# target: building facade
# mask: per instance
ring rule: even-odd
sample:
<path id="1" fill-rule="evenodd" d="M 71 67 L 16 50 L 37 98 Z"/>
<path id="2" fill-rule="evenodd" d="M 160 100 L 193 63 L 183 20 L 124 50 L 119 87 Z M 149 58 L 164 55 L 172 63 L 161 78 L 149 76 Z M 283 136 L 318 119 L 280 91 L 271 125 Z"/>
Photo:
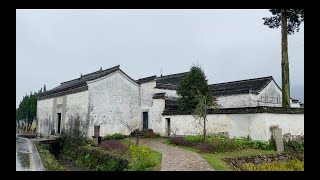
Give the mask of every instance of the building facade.
<path id="1" fill-rule="evenodd" d="M 199 133 L 202 129 L 197 129 L 192 119 L 192 115 L 188 115 L 174 114 L 178 111 L 176 103 L 178 98 L 176 90 L 181 80 L 186 76 L 188 72 L 175 74 L 164 76 L 152 76 L 136 80 L 133 79 L 123 72 L 118 65 L 111 68 L 84 75 L 79 78 L 62 83 L 57 87 L 45 92 L 38 94 L 37 113 L 38 126 L 37 130 L 42 136 L 59 135 L 64 131 L 73 127 L 75 122 L 80 122 L 79 128 L 85 133 L 88 138 L 94 136 L 94 127 L 99 127 L 100 131 L 100 136 L 116 133 L 129 134 L 128 126 L 134 127 L 138 127 L 143 130 L 151 129 L 155 132 L 165 136 L 175 133 L 182 135 Z M 213 95 L 216 96 L 221 109 L 240 108 L 277 107 L 281 107 L 281 89 L 270 75 L 270 77 L 251 79 L 210 85 Z M 249 133 L 253 131 L 247 131 L 243 133 L 233 132 L 232 129 L 236 129 L 240 127 L 248 127 L 253 117 L 249 115 L 237 118 L 219 118 L 223 115 L 216 115 L 212 114 L 212 119 L 217 119 L 209 121 L 209 132 L 230 132 L 231 136 L 241 136 Z M 228 121 L 233 122 L 234 119 L 238 124 L 231 125 L 226 129 L 217 129 L 214 122 L 218 121 L 223 124 Z M 264 127 L 263 131 L 265 135 L 259 135 L 254 137 L 265 139 L 268 135 L 265 129 L 268 120 L 264 118 L 259 126 Z M 293 99 L 291 107 L 299 107 L 299 102 Z M 298 123 L 299 129 L 302 125 Z M 300 134 L 303 130 L 298 130 Z M 298 119 L 302 120 L 299 115 Z"/>

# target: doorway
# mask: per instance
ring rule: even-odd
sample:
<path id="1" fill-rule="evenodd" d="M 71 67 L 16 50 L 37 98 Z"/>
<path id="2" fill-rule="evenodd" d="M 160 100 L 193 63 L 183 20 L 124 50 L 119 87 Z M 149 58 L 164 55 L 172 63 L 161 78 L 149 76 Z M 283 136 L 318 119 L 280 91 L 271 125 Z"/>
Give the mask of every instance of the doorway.
<path id="1" fill-rule="evenodd" d="M 166 118 L 166 135 L 169 136 L 170 136 L 171 129 L 170 124 L 170 118 Z"/>
<path id="2" fill-rule="evenodd" d="M 143 130 L 148 130 L 148 112 L 143 112 Z"/>
<path id="3" fill-rule="evenodd" d="M 57 113 L 57 133 L 60 134 L 61 134 L 61 113 Z"/>

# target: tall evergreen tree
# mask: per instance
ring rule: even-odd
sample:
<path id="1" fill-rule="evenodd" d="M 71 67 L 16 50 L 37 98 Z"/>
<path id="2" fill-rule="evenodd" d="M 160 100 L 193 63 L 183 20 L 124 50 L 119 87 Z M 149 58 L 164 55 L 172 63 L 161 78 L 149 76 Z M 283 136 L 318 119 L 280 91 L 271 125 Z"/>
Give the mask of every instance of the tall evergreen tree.
<path id="1" fill-rule="evenodd" d="M 264 25 L 266 25 L 271 28 L 277 28 L 281 26 L 281 32 L 282 36 L 281 40 L 282 54 L 282 59 L 281 63 L 282 67 L 282 107 L 287 109 L 290 108 L 290 88 L 289 71 L 288 48 L 287 35 L 295 34 L 293 33 L 296 32 L 294 31 L 299 32 L 301 23 L 304 22 L 304 9 L 271 9 L 270 12 L 271 12 L 273 16 L 271 17 L 267 17 L 263 18 L 264 22 Z"/>
<path id="2" fill-rule="evenodd" d="M 177 92 L 180 97 L 178 101 L 178 104 L 181 110 L 185 112 L 193 112 L 196 107 L 198 103 L 198 99 L 196 97 L 198 96 L 198 92 L 203 95 L 209 94 L 210 92 L 206 77 L 201 67 L 193 65 L 188 73 L 185 78 L 181 80 L 177 89 Z"/>

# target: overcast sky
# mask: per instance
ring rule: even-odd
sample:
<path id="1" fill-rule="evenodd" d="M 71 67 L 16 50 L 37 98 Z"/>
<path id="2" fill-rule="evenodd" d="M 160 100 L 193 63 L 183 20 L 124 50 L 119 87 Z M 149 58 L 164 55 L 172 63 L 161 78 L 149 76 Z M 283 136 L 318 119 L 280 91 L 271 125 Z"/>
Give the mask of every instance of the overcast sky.
<path id="1" fill-rule="evenodd" d="M 61 82 L 77 78 L 82 74 L 84 74 L 118 65 L 123 71 L 134 79 L 155 75 L 160 75 L 161 69 L 164 75 L 188 71 L 191 65 L 198 62 L 203 68 L 210 84 L 231 81 L 268 76 L 273 76 L 281 88 L 281 29 L 271 29 L 264 25 L 262 18 L 272 15 L 268 10 L 16 10 L 16 104 L 17 108 L 23 96 L 31 91 L 37 91 L 46 84 L 47 90 L 58 86 Z M 304 25 L 302 24 L 300 32 L 288 37 L 291 92 L 291 97 L 304 101 Z"/>

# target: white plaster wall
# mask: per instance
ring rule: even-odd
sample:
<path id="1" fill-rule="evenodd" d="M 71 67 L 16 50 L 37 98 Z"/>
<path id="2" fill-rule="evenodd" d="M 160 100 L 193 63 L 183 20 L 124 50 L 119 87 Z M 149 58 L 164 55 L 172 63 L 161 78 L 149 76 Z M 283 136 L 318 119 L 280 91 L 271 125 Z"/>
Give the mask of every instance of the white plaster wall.
<path id="1" fill-rule="evenodd" d="M 269 114 L 265 117 L 266 119 L 266 126 L 269 130 L 270 126 L 277 126 L 282 129 L 282 134 L 290 133 L 293 135 L 303 135 L 304 133 L 304 114 Z M 267 136 L 270 137 L 271 135 L 270 131 L 267 131 Z"/>
<path id="2" fill-rule="evenodd" d="M 264 106 L 281 107 L 282 105 L 282 93 L 280 89 L 277 86 L 273 80 L 262 90 L 261 90 L 257 97 L 258 103 L 257 105 L 260 106 Z"/>
<path id="3" fill-rule="evenodd" d="M 148 112 L 149 118 L 149 129 L 153 129 L 154 132 L 160 132 L 164 131 L 165 123 L 166 122 L 162 120 L 162 114 L 165 107 L 165 100 L 163 99 L 153 99 L 153 105 L 149 110 L 149 114 Z M 142 120 L 142 115 L 141 117 L 141 122 Z"/>
<path id="4" fill-rule="evenodd" d="M 140 87 L 140 101 L 141 107 L 140 118 L 141 124 L 143 120 L 142 117 L 142 112 L 148 112 L 148 127 L 149 129 L 153 129 L 153 131 L 158 132 L 162 131 L 164 126 L 164 122 L 162 120 L 162 113 L 165 107 L 165 103 L 164 99 L 154 99 L 152 98 L 155 93 L 161 93 L 165 92 L 167 97 L 178 97 L 178 96 L 175 90 L 171 90 L 161 89 L 155 88 L 156 84 L 155 80 L 150 82 L 141 84 Z"/>
<path id="5" fill-rule="evenodd" d="M 90 117 L 92 119 L 90 125 L 90 135 L 93 136 L 94 125 L 100 125 L 100 136 L 116 133 L 129 134 L 129 132 L 125 126 L 123 122 L 127 122 L 131 125 L 139 124 L 140 120 L 139 91 L 139 85 L 135 83 L 129 79 L 119 71 L 116 72 L 99 80 L 88 82 L 89 93 L 89 97 Z"/>
<path id="6" fill-rule="evenodd" d="M 254 114 L 214 114 L 208 115 L 207 130 L 208 133 L 228 132 L 230 137 L 246 137 L 249 135 L 252 139 L 257 140 L 268 140 L 271 135 L 269 131 L 269 126 L 275 124 L 279 124 L 279 126 L 282 130 L 283 134 L 290 132 L 290 133 L 299 134 L 304 133 L 303 128 L 304 118 L 304 114 L 282 114 L 260 113 Z M 177 115 L 175 116 L 163 116 L 162 121 L 163 121 L 162 125 L 163 127 L 158 131 L 161 135 L 165 135 L 165 118 L 170 118 L 171 124 L 171 130 L 175 132 L 178 135 L 194 135 L 203 133 L 203 126 L 199 125 L 198 121 L 191 115 Z"/>
<path id="7" fill-rule="evenodd" d="M 37 133 L 46 136 L 50 134 L 50 129 L 52 118 L 53 102 L 53 98 L 49 99 L 39 100 L 37 102 L 37 118 L 38 122 Z"/>
<path id="8" fill-rule="evenodd" d="M 251 107 L 256 106 L 256 102 L 255 104 L 253 100 L 252 100 L 255 95 L 251 94 L 239 94 L 241 95 L 237 95 L 221 96 L 217 97 L 218 103 L 220 106 L 220 108 L 228 108 L 245 107 Z"/>
<path id="9" fill-rule="evenodd" d="M 151 82 L 144 83 L 140 85 L 140 99 L 141 109 L 150 109 L 152 107 L 153 103 L 153 98 L 152 98 L 154 93 L 155 93 L 154 87 L 156 86 L 156 82 L 155 81 L 151 81 Z"/>
<path id="10" fill-rule="evenodd" d="M 89 106 L 88 108 L 89 103 L 89 99 L 88 97 L 89 93 L 88 91 L 84 91 L 82 92 L 76 93 L 67 95 L 66 104 L 65 122 L 63 125 L 63 126 L 68 128 L 69 126 L 69 120 L 78 116 L 79 116 L 80 120 L 80 126 L 82 129 L 82 131 L 88 131 L 88 126 L 89 121 L 88 114 Z M 58 98 L 57 101 L 57 105 L 59 101 L 60 102 L 62 103 L 62 98 Z"/>

